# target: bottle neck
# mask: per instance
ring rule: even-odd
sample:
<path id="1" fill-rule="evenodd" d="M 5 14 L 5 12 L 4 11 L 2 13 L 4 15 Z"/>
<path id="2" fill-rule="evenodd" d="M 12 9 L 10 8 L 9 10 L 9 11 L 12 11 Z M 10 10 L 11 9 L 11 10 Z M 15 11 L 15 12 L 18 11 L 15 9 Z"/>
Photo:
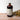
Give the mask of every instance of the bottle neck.
<path id="1" fill-rule="evenodd" d="M 11 6 L 10 4 L 9 6 Z"/>

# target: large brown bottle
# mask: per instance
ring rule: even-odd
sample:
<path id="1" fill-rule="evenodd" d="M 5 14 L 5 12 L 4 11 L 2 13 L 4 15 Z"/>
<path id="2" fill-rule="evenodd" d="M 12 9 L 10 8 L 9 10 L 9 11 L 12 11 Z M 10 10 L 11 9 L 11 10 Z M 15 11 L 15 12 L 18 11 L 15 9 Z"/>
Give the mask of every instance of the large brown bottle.
<path id="1" fill-rule="evenodd" d="M 7 15 L 8 17 L 12 17 L 14 15 L 12 13 L 13 7 L 10 2 L 9 5 L 7 7 Z"/>

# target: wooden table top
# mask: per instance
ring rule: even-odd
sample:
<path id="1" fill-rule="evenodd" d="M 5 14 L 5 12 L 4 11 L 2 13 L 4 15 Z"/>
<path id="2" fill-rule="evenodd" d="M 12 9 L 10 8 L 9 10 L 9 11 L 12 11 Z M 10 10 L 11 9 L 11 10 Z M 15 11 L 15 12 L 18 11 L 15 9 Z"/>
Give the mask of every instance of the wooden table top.
<path id="1" fill-rule="evenodd" d="M 20 20 L 20 17 L 19 16 L 7 17 L 7 13 L 0 13 L 0 20 Z"/>

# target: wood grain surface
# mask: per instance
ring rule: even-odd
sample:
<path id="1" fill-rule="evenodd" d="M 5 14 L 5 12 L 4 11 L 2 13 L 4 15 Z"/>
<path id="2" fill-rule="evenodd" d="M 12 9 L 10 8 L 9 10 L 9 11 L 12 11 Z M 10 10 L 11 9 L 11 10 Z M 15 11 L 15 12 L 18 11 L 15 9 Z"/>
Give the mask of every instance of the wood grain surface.
<path id="1" fill-rule="evenodd" d="M 0 20 L 20 20 L 20 16 L 16 16 L 10 17 L 7 16 L 7 13 L 0 13 Z"/>

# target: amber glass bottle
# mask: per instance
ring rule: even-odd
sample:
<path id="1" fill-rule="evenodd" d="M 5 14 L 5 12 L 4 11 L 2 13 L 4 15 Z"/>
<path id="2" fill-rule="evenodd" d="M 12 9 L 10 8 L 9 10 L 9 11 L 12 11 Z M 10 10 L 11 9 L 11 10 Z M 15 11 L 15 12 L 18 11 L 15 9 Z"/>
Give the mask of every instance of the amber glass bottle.
<path id="1" fill-rule="evenodd" d="M 8 15 L 6 16 L 11 17 L 13 16 L 12 11 L 13 6 L 12 6 L 10 2 L 8 6 L 7 5 L 7 9 L 8 13 L 7 11 Z"/>

